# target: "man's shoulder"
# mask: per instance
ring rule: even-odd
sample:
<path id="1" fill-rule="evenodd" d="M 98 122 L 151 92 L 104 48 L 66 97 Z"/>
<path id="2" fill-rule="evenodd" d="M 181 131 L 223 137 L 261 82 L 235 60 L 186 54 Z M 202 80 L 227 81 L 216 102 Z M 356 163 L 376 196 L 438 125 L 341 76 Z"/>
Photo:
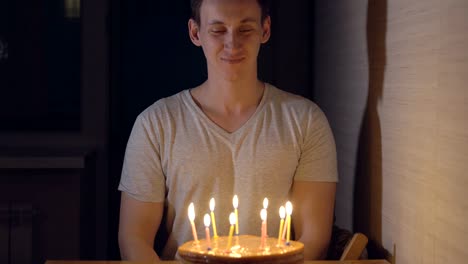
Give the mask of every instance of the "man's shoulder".
<path id="1" fill-rule="evenodd" d="M 273 85 L 269 84 L 271 96 L 270 97 L 272 103 L 286 109 L 304 109 L 302 110 L 308 109 L 313 110 L 318 109 L 318 105 L 309 99 L 300 95 L 285 91 Z"/>
<path id="2" fill-rule="evenodd" d="M 139 114 L 139 118 L 148 118 L 157 117 L 162 115 L 166 115 L 170 113 L 174 113 L 180 110 L 184 103 L 184 97 L 188 90 L 183 90 L 173 95 L 159 99 L 149 106 Z"/>

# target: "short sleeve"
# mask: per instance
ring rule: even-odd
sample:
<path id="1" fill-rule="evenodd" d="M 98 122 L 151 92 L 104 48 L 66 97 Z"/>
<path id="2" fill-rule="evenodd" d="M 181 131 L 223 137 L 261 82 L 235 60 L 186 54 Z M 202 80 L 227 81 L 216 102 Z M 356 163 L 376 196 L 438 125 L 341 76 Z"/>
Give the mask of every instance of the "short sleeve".
<path id="1" fill-rule="evenodd" d="M 331 129 L 325 115 L 318 106 L 313 105 L 308 109 L 308 114 L 303 125 L 303 138 L 301 146 L 301 153 L 299 163 L 293 180 L 300 181 L 338 182 L 338 178 L 336 148 L 335 143 Z"/>
<path id="2" fill-rule="evenodd" d="M 163 202 L 165 197 L 165 178 L 161 166 L 157 128 L 156 124 L 143 115 L 145 111 L 137 117 L 127 144 L 123 166 L 120 183 L 118 189 L 125 192 L 132 197 L 138 200 L 146 202 Z"/>

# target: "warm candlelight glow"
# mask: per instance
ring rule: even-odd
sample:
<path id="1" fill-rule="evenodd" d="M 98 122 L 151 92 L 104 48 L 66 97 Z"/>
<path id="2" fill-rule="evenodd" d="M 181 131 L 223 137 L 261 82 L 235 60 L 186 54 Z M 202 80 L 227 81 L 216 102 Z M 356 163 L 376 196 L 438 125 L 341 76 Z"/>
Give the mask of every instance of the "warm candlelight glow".
<path id="1" fill-rule="evenodd" d="M 192 229 L 192 233 L 194 238 L 195 243 L 198 243 L 198 239 L 195 227 L 194 221 L 195 217 L 195 213 L 194 204 L 192 203 L 191 202 L 188 208 L 188 214 Z"/>
<path id="2" fill-rule="evenodd" d="M 214 214 L 215 204 L 215 199 L 213 198 L 211 198 L 209 204 L 210 209 L 211 213 L 211 219 L 213 230 L 215 240 L 218 237 L 217 232 L 216 223 Z"/>
<path id="3" fill-rule="evenodd" d="M 269 201 L 268 198 L 264 198 L 263 203 L 263 208 L 266 209 L 268 208 Z"/>
<path id="4" fill-rule="evenodd" d="M 262 221 L 265 221 L 267 217 L 267 213 L 265 209 L 262 209 L 260 212 L 260 216 Z"/>
<path id="5" fill-rule="evenodd" d="M 194 221 L 195 217 L 195 213 L 194 204 L 192 203 L 191 202 L 188 208 L 188 216 L 190 221 Z"/>
<path id="6" fill-rule="evenodd" d="M 211 220 L 209 214 L 205 214 L 204 217 L 204 223 L 205 227 L 209 227 L 211 222 Z"/>
<path id="7" fill-rule="evenodd" d="M 286 204 L 286 213 L 289 215 L 291 215 L 293 210 L 292 205 L 292 204 L 289 200 Z"/>
<path id="8" fill-rule="evenodd" d="M 286 211 L 284 206 L 281 206 L 279 210 L 279 214 L 281 219 L 284 219 L 286 216 Z"/>
<path id="9" fill-rule="evenodd" d="M 210 211 L 213 212 L 215 208 L 215 199 L 213 198 L 211 198 L 209 204 Z"/>
<path id="10" fill-rule="evenodd" d="M 238 201 L 238 196 L 236 195 L 234 195 L 233 200 L 233 206 L 236 210 L 238 208 L 239 200 Z"/>
<path id="11" fill-rule="evenodd" d="M 230 224 L 233 225 L 236 223 L 235 213 L 234 215 L 234 213 L 230 213 L 229 220 Z"/>

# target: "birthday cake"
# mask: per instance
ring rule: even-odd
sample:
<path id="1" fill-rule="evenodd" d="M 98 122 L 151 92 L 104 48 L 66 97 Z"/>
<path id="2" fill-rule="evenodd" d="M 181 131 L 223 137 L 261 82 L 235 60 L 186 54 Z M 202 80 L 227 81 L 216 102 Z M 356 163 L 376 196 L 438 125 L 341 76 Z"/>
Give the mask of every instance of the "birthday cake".
<path id="1" fill-rule="evenodd" d="M 228 237 L 224 236 L 208 241 L 204 239 L 196 241 L 190 241 L 185 243 L 178 248 L 178 253 L 184 263 L 242 263 L 246 264 L 251 263 L 282 263 L 286 264 L 303 263 L 303 254 L 304 246 L 301 242 L 291 241 L 286 244 L 284 241 L 278 244 L 278 239 L 270 237 L 265 239 L 262 243 L 261 237 L 248 235 L 240 235 L 232 238 L 232 243 L 229 244 Z"/>

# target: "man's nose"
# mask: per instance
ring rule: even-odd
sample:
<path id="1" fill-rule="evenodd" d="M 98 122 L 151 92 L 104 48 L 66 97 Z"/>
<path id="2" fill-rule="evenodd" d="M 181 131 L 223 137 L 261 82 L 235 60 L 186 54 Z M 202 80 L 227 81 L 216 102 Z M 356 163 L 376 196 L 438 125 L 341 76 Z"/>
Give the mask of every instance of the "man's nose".
<path id="1" fill-rule="evenodd" d="M 241 45 L 241 40 L 239 34 L 239 33 L 230 31 L 232 32 L 228 32 L 225 39 L 225 48 L 230 49 L 238 49 Z"/>

